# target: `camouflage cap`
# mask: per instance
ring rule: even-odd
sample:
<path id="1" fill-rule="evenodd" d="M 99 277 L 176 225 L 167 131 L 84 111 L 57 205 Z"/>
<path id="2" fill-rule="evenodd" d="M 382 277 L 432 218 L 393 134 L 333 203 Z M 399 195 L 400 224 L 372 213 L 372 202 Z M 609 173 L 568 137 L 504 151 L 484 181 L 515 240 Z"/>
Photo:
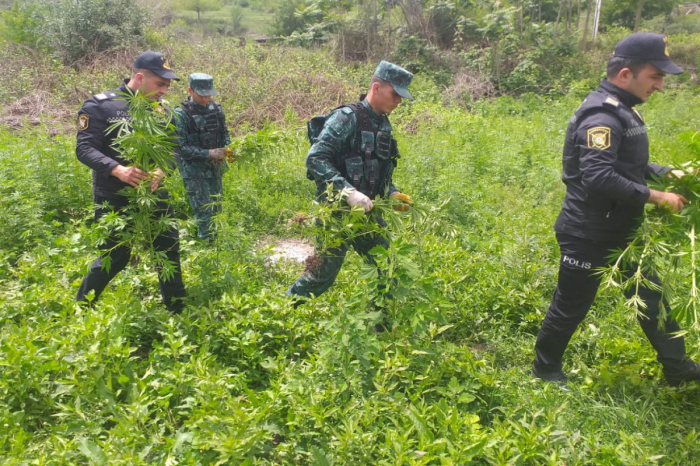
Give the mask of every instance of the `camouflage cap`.
<path id="1" fill-rule="evenodd" d="M 212 96 L 218 94 L 213 85 L 213 76 L 203 73 L 193 73 L 189 75 L 189 87 L 193 89 L 198 95 L 203 96 Z"/>
<path id="2" fill-rule="evenodd" d="M 375 76 L 390 83 L 394 89 L 401 97 L 413 100 L 413 98 L 407 89 L 413 78 L 413 74 L 401 67 L 386 61 L 381 61 L 374 73 Z"/>

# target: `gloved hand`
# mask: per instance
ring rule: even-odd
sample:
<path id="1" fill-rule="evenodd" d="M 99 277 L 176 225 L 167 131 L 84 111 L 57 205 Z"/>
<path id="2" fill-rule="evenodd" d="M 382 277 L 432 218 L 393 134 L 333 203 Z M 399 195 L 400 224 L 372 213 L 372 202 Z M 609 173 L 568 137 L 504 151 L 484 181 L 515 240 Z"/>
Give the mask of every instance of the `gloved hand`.
<path id="1" fill-rule="evenodd" d="M 402 202 L 393 206 L 393 209 L 399 211 L 407 211 L 412 204 L 412 200 L 410 196 L 406 194 L 398 192 L 394 192 L 390 197 L 399 201 Z"/>
<path id="2" fill-rule="evenodd" d="M 354 188 L 346 189 L 347 193 L 346 201 L 349 206 L 353 207 L 359 205 L 363 208 L 365 212 L 372 210 L 373 204 L 370 198 L 356 189 Z"/>
<path id="3" fill-rule="evenodd" d="M 209 149 L 209 154 L 208 152 L 209 157 L 215 161 L 219 162 L 225 159 L 225 152 L 223 148 L 218 148 L 216 149 Z"/>
<path id="4" fill-rule="evenodd" d="M 232 163 L 236 161 L 236 159 L 233 150 L 229 148 L 225 148 L 224 151 L 226 159 L 229 163 Z"/>

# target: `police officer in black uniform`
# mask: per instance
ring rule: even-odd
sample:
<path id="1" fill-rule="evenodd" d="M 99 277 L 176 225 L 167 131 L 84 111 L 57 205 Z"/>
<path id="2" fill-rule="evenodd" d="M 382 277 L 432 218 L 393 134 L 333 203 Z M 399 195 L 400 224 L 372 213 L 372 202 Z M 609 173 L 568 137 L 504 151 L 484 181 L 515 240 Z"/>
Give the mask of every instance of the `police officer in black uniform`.
<path id="1" fill-rule="evenodd" d="M 117 133 L 106 131 L 115 121 L 129 119 L 128 102 L 118 96 L 139 91 L 157 101 L 168 92 L 171 80 L 179 80 L 171 69 L 167 58 L 162 53 L 147 51 L 136 58 L 130 78 L 126 79 L 117 90 L 98 94 L 86 100 L 78 113 L 78 127 L 76 152 L 78 160 L 93 169 L 93 196 L 96 207 L 95 218 L 97 220 L 111 211 L 124 209 L 128 204 L 128 199 L 121 192 L 124 188 L 135 187 L 146 178 L 152 177 L 150 189 L 155 190 L 165 174 L 158 168 L 152 175 L 128 164 L 111 145 Z M 92 289 L 95 301 L 113 277 L 126 267 L 132 251 L 126 246 L 115 247 L 118 243 L 117 238 L 111 238 L 100 248 L 104 253 L 92 263 L 88 275 L 83 279 L 77 294 L 76 301 L 85 302 L 89 293 Z M 173 228 L 156 237 L 153 244 L 156 250 L 165 252 L 168 260 L 176 266 L 174 276 L 166 280 L 159 276 L 161 295 L 166 306 L 171 312 L 178 313 L 182 310 L 185 290 L 181 274 L 178 231 Z M 157 205 L 156 213 L 170 213 L 166 192 L 161 189 L 158 193 L 164 200 Z M 107 254 L 110 258 L 109 269 L 103 267 L 103 259 Z M 107 202 L 111 208 L 100 207 Z"/>
<path id="2" fill-rule="evenodd" d="M 652 176 L 681 176 L 682 173 L 649 162 L 649 144 L 644 121 L 635 106 L 646 101 L 653 92 L 662 89 L 664 75 L 683 73 L 669 58 L 666 40 L 662 35 L 636 32 L 620 41 L 607 65 L 607 77 L 597 90 L 588 95 L 569 123 L 563 151 L 563 181 L 567 187 L 564 203 L 554 227 L 561 253 L 558 283 L 549 309 L 541 326 L 535 348 L 536 354 L 532 367 L 532 375 L 547 381 L 566 383 L 567 377 L 562 371 L 562 360 L 565 349 L 577 326 L 582 322 L 594 300 L 601 279 L 592 274 L 596 268 L 608 265 L 611 250 L 626 247 L 630 235 L 639 224 L 646 202 L 667 208 L 674 212 L 679 211 L 687 201 L 682 195 L 649 189 L 644 181 Z M 647 306 L 644 314 L 637 319 L 656 352 L 669 385 L 678 385 L 685 381 L 700 380 L 700 366 L 686 356 L 684 339 L 672 335 L 680 330 L 678 323 L 669 317 L 659 326 L 660 292 L 645 288 L 639 292 Z M 659 284 L 658 278 L 652 275 L 649 281 Z"/>

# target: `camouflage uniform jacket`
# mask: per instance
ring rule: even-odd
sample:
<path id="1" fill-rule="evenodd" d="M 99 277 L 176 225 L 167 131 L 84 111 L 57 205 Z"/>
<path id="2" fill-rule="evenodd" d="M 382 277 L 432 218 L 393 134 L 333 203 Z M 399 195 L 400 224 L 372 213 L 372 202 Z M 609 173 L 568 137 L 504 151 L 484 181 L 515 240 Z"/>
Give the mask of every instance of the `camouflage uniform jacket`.
<path id="1" fill-rule="evenodd" d="M 178 134 L 180 139 L 181 157 L 179 167 L 182 178 L 218 178 L 228 167 L 225 161 L 217 162 L 210 159 L 208 154 L 209 149 L 225 147 L 230 144 L 230 136 L 225 123 L 225 118 L 221 106 L 215 102 L 210 102 L 206 107 L 200 106 L 189 100 L 183 102 L 183 107 L 187 105 L 196 110 L 194 115 L 190 114 L 185 108 L 176 108 Z"/>
<path id="2" fill-rule="evenodd" d="M 368 115 L 375 133 L 359 135 L 357 129 L 357 117 L 350 107 L 340 107 L 329 115 L 317 141 L 312 146 L 306 157 L 306 168 L 317 184 L 316 197 L 321 201 L 328 183 L 332 183 L 334 190 L 340 190 L 355 187 L 371 197 L 376 193 L 382 196 L 389 196 L 399 190 L 393 185 L 392 177 L 395 160 L 398 156 L 398 150 L 391 161 L 386 157 L 377 157 L 377 151 L 374 147 L 374 140 L 378 132 L 391 133 L 392 127 L 386 115 L 380 115 L 376 113 L 365 99 L 361 103 Z M 365 185 L 366 171 L 364 161 L 355 157 L 350 157 L 358 145 L 358 137 L 371 139 L 372 155 L 372 162 L 378 171 L 381 184 L 370 194 L 365 187 L 356 186 L 358 181 L 350 178 L 348 174 L 356 169 L 361 172 L 361 184 Z M 393 146 L 395 151 L 395 142 Z"/>

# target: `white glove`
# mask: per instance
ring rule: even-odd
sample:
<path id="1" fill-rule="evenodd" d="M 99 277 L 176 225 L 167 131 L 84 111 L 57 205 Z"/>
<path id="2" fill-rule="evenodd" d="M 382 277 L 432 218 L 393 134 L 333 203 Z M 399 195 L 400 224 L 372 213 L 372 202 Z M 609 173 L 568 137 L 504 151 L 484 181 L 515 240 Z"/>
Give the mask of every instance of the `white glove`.
<path id="1" fill-rule="evenodd" d="M 372 210 L 373 204 L 370 198 L 354 188 L 346 189 L 347 194 L 346 201 L 349 206 L 352 207 L 359 205 L 363 208 L 365 212 Z"/>

